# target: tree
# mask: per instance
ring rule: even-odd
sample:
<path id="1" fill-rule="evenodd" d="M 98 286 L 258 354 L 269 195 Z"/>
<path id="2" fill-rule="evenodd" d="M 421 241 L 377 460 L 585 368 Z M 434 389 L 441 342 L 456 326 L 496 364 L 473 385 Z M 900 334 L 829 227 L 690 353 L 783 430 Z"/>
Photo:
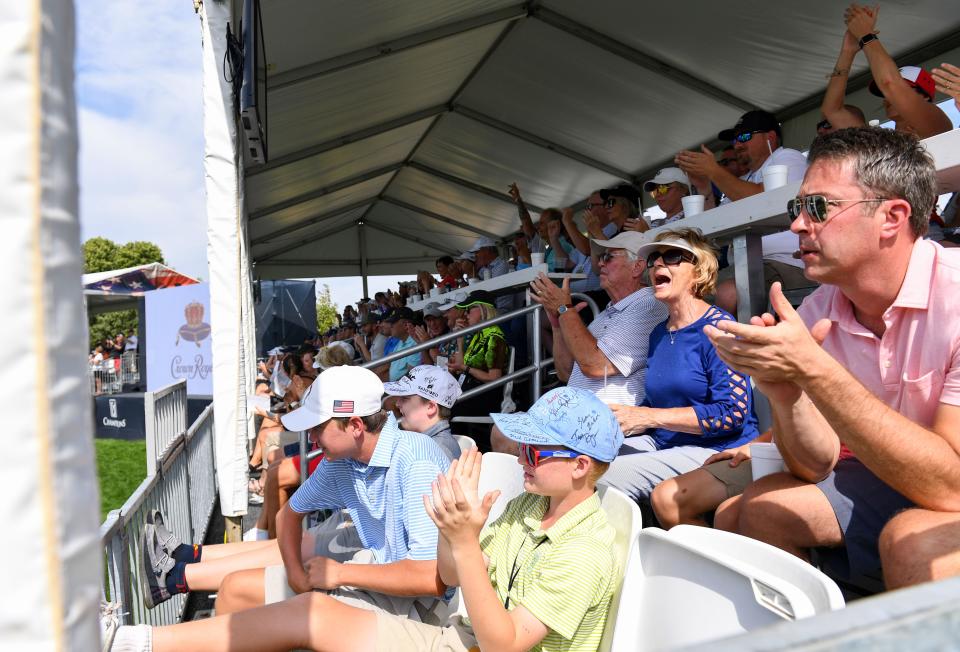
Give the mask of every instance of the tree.
<path id="1" fill-rule="evenodd" d="M 135 241 L 120 245 L 107 238 L 95 237 L 84 242 L 82 247 L 84 258 L 84 273 L 92 273 L 137 266 L 154 262 L 165 263 L 162 251 L 156 244 L 145 241 Z M 105 313 L 91 317 L 89 321 L 89 333 L 91 349 L 108 337 L 114 337 L 121 332 L 126 335 L 130 330 L 136 332 L 138 323 L 136 310 L 127 310 Z"/>
<path id="2" fill-rule="evenodd" d="M 319 293 L 316 306 L 318 333 L 324 333 L 332 327 L 338 325 L 338 308 L 332 299 L 330 289 L 328 284 L 323 284 L 322 289 Z"/>

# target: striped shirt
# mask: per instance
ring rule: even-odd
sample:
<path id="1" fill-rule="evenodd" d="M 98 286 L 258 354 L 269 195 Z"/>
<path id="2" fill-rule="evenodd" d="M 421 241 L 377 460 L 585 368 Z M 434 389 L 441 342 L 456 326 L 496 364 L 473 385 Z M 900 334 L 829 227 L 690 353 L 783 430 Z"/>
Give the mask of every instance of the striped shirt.
<path id="1" fill-rule="evenodd" d="M 598 348 L 619 373 L 598 378 L 590 378 L 583 374 L 579 364 L 575 361 L 567 385 L 594 393 L 599 399 L 608 404 L 639 405 L 645 396 L 645 379 L 650 335 L 655 326 L 667 320 L 668 314 L 666 306 L 654 298 L 652 289 L 644 287 L 615 303 L 610 303 L 589 325 L 589 331 L 596 338 Z"/>
<path id="2" fill-rule="evenodd" d="M 480 545 L 489 560 L 488 575 L 502 605 L 509 594 L 511 609 L 520 604 L 549 629 L 545 638 L 531 649 L 535 651 L 594 651 L 599 646 L 612 597 L 622 572 L 613 551 L 615 531 L 608 522 L 597 493 L 580 503 L 545 530 L 539 528 L 550 499 L 526 492 L 510 502 L 501 516 L 481 532 Z"/>
<path id="3" fill-rule="evenodd" d="M 371 459 L 367 464 L 351 459 L 331 461 L 325 458 L 289 501 L 290 509 L 301 514 L 321 509 L 346 509 L 351 517 L 364 548 L 373 552 L 376 563 L 391 563 L 405 559 L 418 560 L 432 560 L 436 558 L 438 531 L 424 509 L 421 496 L 431 494 L 431 483 L 450 466 L 446 455 L 433 440 L 422 434 L 400 430 L 392 413 L 382 429 Z"/>

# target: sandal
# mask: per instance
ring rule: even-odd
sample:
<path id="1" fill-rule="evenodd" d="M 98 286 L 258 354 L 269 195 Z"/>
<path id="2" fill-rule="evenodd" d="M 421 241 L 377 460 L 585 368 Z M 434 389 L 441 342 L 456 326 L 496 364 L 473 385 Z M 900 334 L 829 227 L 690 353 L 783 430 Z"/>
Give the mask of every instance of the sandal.
<path id="1" fill-rule="evenodd" d="M 263 486 L 260 478 L 250 478 L 248 482 L 248 492 L 251 494 L 261 496 L 263 495 Z"/>

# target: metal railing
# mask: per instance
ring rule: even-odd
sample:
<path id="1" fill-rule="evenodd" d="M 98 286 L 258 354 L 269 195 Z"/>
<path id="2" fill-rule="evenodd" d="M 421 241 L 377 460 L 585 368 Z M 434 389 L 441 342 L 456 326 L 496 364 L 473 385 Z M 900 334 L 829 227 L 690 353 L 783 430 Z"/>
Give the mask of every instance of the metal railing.
<path id="1" fill-rule="evenodd" d="M 187 594 L 180 594 L 151 610 L 145 608 L 140 587 L 140 580 L 144 570 L 142 562 L 140 535 L 147 516 L 154 508 L 163 511 L 166 526 L 186 543 L 203 541 L 216 501 L 217 494 L 214 446 L 214 408 L 210 404 L 188 429 L 177 432 L 158 432 L 159 439 L 169 442 L 159 457 L 148 458 L 148 467 L 154 467 L 156 472 L 145 479 L 119 510 L 111 511 L 99 530 L 106 568 L 103 589 L 103 598 L 121 604 L 124 624 L 140 624 L 165 625 L 179 622 L 186 604 Z M 167 392 L 164 396 L 171 396 L 182 402 L 182 411 L 186 415 L 186 393 Z M 172 429 L 173 419 L 162 419 L 159 425 Z"/>
<path id="2" fill-rule="evenodd" d="M 148 465 L 147 476 L 155 474 L 160 460 L 175 438 L 185 432 L 187 428 L 187 385 L 184 379 L 152 392 L 145 393 L 144 398 L 146 445 Z"/>
<path id="3" fill-rule="evenodd" d="M 136 351 L 130 351 L 122 354 L 119 359 L 107 359 L 88 368 L 88 377 L 91 394 L 95 395 L 120 393 L 124 386 L 138 384 L 140 378 L 137 355 Z"/>

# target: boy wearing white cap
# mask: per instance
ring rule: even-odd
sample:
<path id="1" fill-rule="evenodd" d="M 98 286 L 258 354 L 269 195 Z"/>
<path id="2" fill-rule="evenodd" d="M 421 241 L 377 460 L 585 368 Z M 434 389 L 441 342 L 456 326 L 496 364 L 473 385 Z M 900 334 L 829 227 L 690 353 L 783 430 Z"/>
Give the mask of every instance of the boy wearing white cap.
<path id="1" fill-rule="evenodd" d="M 437 553 L 440 576 L 446 584 L 461 586 L 469 618 L 452 617 L 446 626 L 431 625 L 377 611 L 352 607 L 319 593 L 306 593 L 286 602 L 240 613 L 161 628 L 120 628 L 113 649 L 166 651 L 307 648 L 315 650 L 445 650 L 463 652 L 471 649 L 596 650 L 600 642 L 611 598 L 622 574 L 612 550 L 614 535 L 595 492 L 595 482 L 619 450 L 623 437 L 612 411 L 588 392 L 564 387 L 545 394 L 527 414 L 493 415 L 502 430 L 522 445 L 521 461 L 526 492 L 510 502 L 498 520 L 483 528 L 498 491 L 480 498 L 477 491 L 482 457 L 476 449 L 467 452 L 433 483 L 431 495 L 423 495 L 421 507 L 442 532 Z M 136 647 L 124 645 L 135 629 L 145 630 L 148 641 Z"/>
<path id="2" fill-rule="evenodd" d="M 428 617 L 446 588 L 437 580 L 436 561 L 437 530 L 423 511 L 420 497 L 429 492 L 432 481 L 450 465 L 446 455 L 428 436 L 399 430 L 395 418 L 381 408 L 383 385 L 373 372 L 359 367 L 341 366 L 324 371 L 305 393 L 300 407 L 282 417 L 283 425 L 292 431 L 307 430 L 324 451 L 324 460 L 278 515 L 278 540 L 216 546 L 186 546 L 155 520 L 144 527 L 143 539 L 145 575 L 144 598 L 150 608 L 175 593 L 193 589 L 220 589 L 216 611 L 223 613 L 263 603 L 264 567 L 283 562 L 289 585 L 296 593 L 324 590 L 342 601 L 416 618 Z M 330 528 L 324 524 L 304 535 L 300 525 L 305 514 L 321 509 L 346 510 L 355 526 L 351 528 Z"/>
<path id="3" fill-rule="evenodd" d="M 402 416 L 402 425 L 405 430 L 421 433 L 429 437 L 446 453 L 450 460 L 456 459 L 460 454 L 459 445 L 452 435 L 449 423 L 450 409 L 463 392 L 456 379 L 446 370 L 433 365 L 421 365 L 411 369 L 397 381 L 384 384 L 384 390 L 388 395 L 398 397 L 396 405 Z"/>

